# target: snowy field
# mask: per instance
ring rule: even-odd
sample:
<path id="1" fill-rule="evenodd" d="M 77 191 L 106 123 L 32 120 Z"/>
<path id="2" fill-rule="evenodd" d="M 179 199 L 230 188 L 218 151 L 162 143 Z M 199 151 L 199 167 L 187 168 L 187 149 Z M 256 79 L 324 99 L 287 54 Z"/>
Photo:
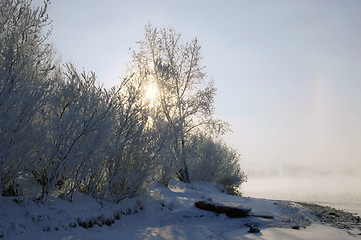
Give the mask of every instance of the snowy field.
<path id="1" fill-rule="evenodd" d="M 95 200 L 80 194 L 75 196 L 73 204 L 59 199 L 55 199 L 44 206 L 29 200 L 16 201 L 10 198 L 1 198 L 0 221 L 0 238 L 7 239 L 65 239 L 70 240 L 81 239 L 223 239 L 335 239 L 361 239 L 361 225 L 349 222 L 340 212 L 334 213 L 328 209 L 321 214 L 332 216 L 330 223 L 320 222 L 315 213 L 305 206 L 292 202 L 260 199 L 228 195 L 221 192 L 217 186 L 209 183 L 195 183 L 189 184 L 173 181 L 169 188 L 156 186 L 142 196 L 135 199 L 127 199 L 118 204 Z M 266 215 L 275 217 L 269 218 L 249 216 L 244 218 L 229 218 L 222 214 L 218 214 L 196 208 L 194 203 L 201 200 L 213 202 L 230 206 L 252 208 L 251 215 Z M 260 229 L 260 233 L 249 233 L 250 227 L 256 227 Z M 342 221 L 342 229 L 332 227 L 332 222 L 336 223 Z M 301 229 L 292 229 L 298 226 Z"/>

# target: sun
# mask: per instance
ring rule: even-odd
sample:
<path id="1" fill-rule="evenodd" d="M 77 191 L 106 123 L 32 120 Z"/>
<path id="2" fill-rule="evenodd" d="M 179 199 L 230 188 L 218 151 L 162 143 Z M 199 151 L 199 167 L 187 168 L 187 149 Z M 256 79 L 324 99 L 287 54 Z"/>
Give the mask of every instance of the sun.
<path id="1" fill-rule="evenodd" d="M 145 92 L 145 98 L 151 102 L 152 103 L 154 103 L 158 97 L 159 95 L 159 89 L 157 85 L 153 83 L 152 83 L 148 85 L 147 85 L 144 90 Z"/>

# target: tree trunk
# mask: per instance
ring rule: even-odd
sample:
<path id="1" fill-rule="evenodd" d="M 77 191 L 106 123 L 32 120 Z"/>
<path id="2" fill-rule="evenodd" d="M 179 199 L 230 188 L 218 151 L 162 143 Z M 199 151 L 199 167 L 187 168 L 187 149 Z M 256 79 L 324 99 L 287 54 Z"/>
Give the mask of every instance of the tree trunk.
<path id="1" fill-rule="evenodd" d="M 190 183 L 190 181 L 188 169 L 186 158 L 185 151 L 185 143 L 184 139 L 182 139 L 181 144 L 181 156 L 182 166 L 183 164 L 181 171 L 182 169 L 181 173 L 183 180 L 181 180 L 187 183 Z"/>

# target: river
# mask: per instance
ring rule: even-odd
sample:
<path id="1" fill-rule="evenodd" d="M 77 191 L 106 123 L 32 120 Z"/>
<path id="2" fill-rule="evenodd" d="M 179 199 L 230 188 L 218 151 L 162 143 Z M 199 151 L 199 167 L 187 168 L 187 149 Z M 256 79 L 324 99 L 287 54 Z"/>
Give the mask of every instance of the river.
<path id="1" fill-rule="evenodd" d="M 299 201 L 319 204 L 332 207 L 349 212 L 355 213 L 361 216 L 361 181 L 358 177 L 348 176 L 338 177 L 326 176 L 306 178 L 301 178 L 297 177 L 293 178 L 288 176 L 284 177 L 255 177 L 249 176 L 248 182 L 244 183 L 241 188 L 242 190 L 243 196 L 250 197 L 263 198 L 279 200 Z"/>

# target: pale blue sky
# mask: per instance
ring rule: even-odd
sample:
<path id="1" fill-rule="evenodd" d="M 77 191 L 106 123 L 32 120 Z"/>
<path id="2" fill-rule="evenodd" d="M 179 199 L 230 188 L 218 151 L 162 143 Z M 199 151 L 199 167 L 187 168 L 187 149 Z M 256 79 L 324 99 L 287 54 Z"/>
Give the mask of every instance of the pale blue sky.
<path id="1" fill-rule="evenodd" d="M 361 170 L 361 1 L 353 0 L 334 0 L 270 1 L 266 0 L 222 1 L 201 0 L 181 1 L 142 1 L 57 0 L 53 0 L 49 8 L 54 27 L 52 39 L 64 61 L 73 61 L 80 70 L 95 71 L 99 80 L 109 87 L 117 84 L 118 78 L 126 69 L 129 47 L 136 47 L 135 41 L 143 39 L 144 25 L 149 22 L 158 27 L 172 27 L 187 40 L 197 37 L 202 47 L 203 63 L 207 66 L 206 70 L 214 79 L 217 87 L 216 110 L 217 116 L 231 123 L 234 132 L 225 136 L 226 141 L 242 154 L 242 166 L 247 170 L 294 165 L 325 170 L 350 169 L 356 172 Z"/>

